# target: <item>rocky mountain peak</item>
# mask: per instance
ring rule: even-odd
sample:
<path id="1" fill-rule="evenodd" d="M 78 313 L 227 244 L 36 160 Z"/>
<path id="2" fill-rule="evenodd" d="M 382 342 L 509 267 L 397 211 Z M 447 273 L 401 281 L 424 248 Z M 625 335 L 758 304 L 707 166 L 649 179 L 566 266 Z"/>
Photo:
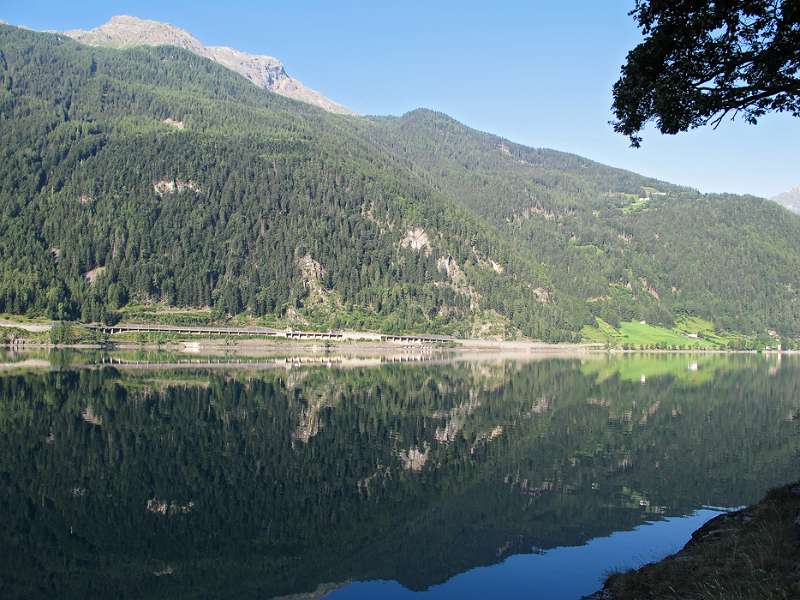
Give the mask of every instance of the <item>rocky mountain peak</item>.
<path id="1" fill-rule="evenodd" d="M 107 23 L 90 30 L 77 29 L 63 32 L 68 36 L 87 45 L 122 48 L 140 45 L 151 46 L 169 45 L 179 47 L 214 61 L 242 75 L 258 86 L 287 97 L 314 105 L 330 112 L 342 114 L 356 114 L 350 110 L 308 87 L 287 74 L 282 62 L 273 56 L 251 54 L 226 46 L 206 46 L 189 32 L 170 24 L 126 15 L 119 15 L 111 18 Z"/>
<path id="2" fill-rule="evenodd" d="M 64 32 L 67 36 L 89 45 L 106 46 L 120 48 L 141 45 L 155 46 L 160 45 L 171 45 L 195 52 L 203 50 L 203 44 L 189 32 L 169 24 L 151 20 L 147 20 L 127 15 L 118 15 L 112 17 L 108 22 L 96 28 L 87 31 L 78 29 Z"/>
<path id="3" fill-rule="evenodd" d="M 800 186 L 797 186 L 772 198 L 772 200 L 792 211 L 800 214 Z"/>

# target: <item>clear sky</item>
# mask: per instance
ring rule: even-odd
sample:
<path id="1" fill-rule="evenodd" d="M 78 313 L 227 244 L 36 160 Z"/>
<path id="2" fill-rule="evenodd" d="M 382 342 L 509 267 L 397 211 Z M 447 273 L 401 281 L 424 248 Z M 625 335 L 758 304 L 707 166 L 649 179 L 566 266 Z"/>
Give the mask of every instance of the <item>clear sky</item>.
<path id="1" fill-rule="evenodd" d="M 362 114 L 400 114 L 420 106 L 445 112 L 472 127 L 494 133 L 530 146 L 555 148 L 708 192 L 725 191 L 771 196 L 800 184 L 800 120 L 787 115 L 768 115 L 756 127 L 740 122 L 722 124 L 717 130 L 703 129 L 676 136 L 665 136 L 646 130 L 642 149 L 630 149 L 626 138 L 613 133 L 610 124 L 611 89 L 627 52 L 641 38 L 629 15 L 634 0 L 507 0 L 495 3 L 466 0 L 342 0 L 336 1 L 212 0 L 0 0 L 0 20 L 37 29 L 93 28 L 117 13 L 169 22 L 186 29 L 208 45 L 227 45 L 251 52 L 269 54 L 281 59 L 292 76 Z"/>

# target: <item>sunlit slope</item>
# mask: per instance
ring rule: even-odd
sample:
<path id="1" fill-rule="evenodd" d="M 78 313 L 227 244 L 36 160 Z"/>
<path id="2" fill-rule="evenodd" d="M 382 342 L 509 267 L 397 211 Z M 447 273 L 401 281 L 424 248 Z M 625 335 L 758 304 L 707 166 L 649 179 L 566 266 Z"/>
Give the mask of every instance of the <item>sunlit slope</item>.
<path id="1" fill-rule="evenodd" d="M 46 315 L 52 318 L 108 319 L 127 304 L 208 307 L 217 321 L 233 315 L 277 318 L 298 326 L 377 328 L 392 331 L 435 331 L 465 335 L 524 335 L 553 340 L 576 339 L 581 323 L 575 312 L 563 310 L 554 294 L 544 303 L 532 290 L 552 290 L 549 274 L 482 218 L 409 175 L 406 167 L 359 134 L 352 118 L 335 115 L 270 93 L 210 61 L 173 47 L 114 50 L 83 46 L 65 38 L 2 26 L 0 30 L 0 154 L 0 311 Z"/>
<path id="2" fill-rule="evenodd" d="M 468 128 L 442 114 L 419 110 L 399 118 L 363 118 L 335 115 L 270 93 L 210 61 L 172 47 L 119 50 L 85 47 L 61 36 L 0 27 L 0 311 L 41 317 L 91 320 L 131 318 L 177 307 L 206 321 L 249 320 L 277 326 L 423 331 L 482 337 L 526 336 L 551 341 L 578 341 L 598 316 L 611 325 L 641 321 L 670 328 L 682 317 L 703 317 L 715 331 L 791 337 L 800 333 L 800 250 L 800 218 L 757 197 L 709 196 L 556 151 L 527 148 Z"/>
<path id="3" fill-rule="evenodd" d="M 765 199 L 728 195 L 708 195 L 604 165 L 571 154 L 522 146 L 497 136 L 473 130 L 440 113 L 418 109 L 399 118 L 374 118 L 363 125 L 369 137 L 406 164 L 421 180 L 490 221 L 544 264 L 559 292 L 582 299 L 582 310 L 616 325 L 623 321 L 645 321 L 670 326 L 680 315 L 702 316 L 718 329 L 764 334 L 770 329 L 791 337 L 798 334 L 800 275 L 800 253 L 795 242 L 800 238 L 800 219 Z"/>

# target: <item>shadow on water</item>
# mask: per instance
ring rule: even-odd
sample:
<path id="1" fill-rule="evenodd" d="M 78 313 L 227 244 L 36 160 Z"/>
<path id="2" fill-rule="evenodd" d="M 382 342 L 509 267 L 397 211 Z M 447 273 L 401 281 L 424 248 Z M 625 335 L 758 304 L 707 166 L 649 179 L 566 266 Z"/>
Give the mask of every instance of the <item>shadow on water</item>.
<path id="1" fill-rule="evenodd" d="M 174 366 L 174 357 L 164 357 L 164 366 L 134 369 L 120 363 L 109 366 L 103 355 L 4 357 L 3 364 L 20 363 L 0 372 L 0 501 L 5 522 L 0 534 L 0 596 L 14 597 L 274 597 L 300 594 L 304 597 L 404 597 L 418 591 L 432 597 L 474 597 L 482 589 L 513 596 L 573 597 L 593 590 L 602 571 L 654 559 L 679 547 L 693 529 L 714 513 L 706 506 L 736 506 L 756 501 L 767 488 L 797 478 L 800 364 L 792 358 L 718 355 L 643 355 L 530 361 L 385 363 L 344 369 L 291 362 L 265 369 L 252 365 Z"/>

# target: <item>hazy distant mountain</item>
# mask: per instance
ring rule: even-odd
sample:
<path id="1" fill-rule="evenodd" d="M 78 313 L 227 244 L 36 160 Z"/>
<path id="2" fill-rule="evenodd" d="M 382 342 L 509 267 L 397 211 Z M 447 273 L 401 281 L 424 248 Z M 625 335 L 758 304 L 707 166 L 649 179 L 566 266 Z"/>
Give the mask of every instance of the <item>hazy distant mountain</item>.
<path id="1" fill-rule="evenodd" d="M 800 213 L 800 186 L 798 186 L 771 198 L 777 203 L 796 213 Z"/>
<path id="2" fill-rule="evenodd" d="M 215 61 L 244 76 L 258 86 L 290 98 L 312 104 L 330 112 L 344 114 L 355 114 L 351 110 L 333 101 L 288 75 L 281 61 L 271 56 L 250 54 L 226 46 L 205 46 L 189 32 L 169 24 L 151 20 L 145 20 L 130 16 L 121 15 L 112 17 L 108 22 L 94 29 L 88 30 L 77 29 L 64 32 L 64 34 L 88 45 L 119 48 L 142 45 L 151 46 L 169 45 L 179 47 Z"/>

